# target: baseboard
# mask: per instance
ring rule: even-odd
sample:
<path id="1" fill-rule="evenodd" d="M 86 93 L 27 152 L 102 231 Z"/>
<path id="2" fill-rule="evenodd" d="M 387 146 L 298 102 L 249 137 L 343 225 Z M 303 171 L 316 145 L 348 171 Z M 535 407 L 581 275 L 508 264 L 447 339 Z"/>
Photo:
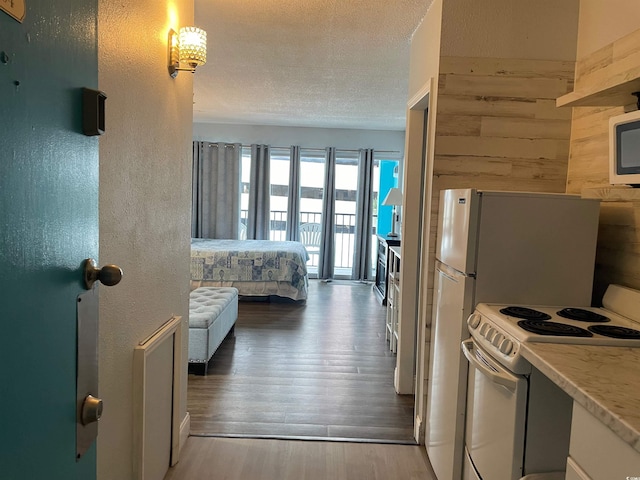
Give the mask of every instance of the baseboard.
<path id="1" fill-rule="evenodd" d="M 416 415 L 414 419 L 414 438 L 419 445 L 420 443 L 420 445 L 424 443 L 424 432 L 422 420 L 420 416 L 421 415 Z"/>
<path id="2" fill-rule="evenodd" d="M 189 436 L 190 432 L 190 413 L 186 411 L 186 415 L 181 423 L 180 429 L 179 450 L 181 452 Z"/>

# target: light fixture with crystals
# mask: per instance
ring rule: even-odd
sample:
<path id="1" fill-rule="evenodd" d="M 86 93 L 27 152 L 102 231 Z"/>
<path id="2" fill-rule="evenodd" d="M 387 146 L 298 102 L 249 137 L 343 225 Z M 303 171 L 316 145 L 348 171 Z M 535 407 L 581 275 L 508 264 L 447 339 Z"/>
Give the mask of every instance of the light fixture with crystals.
<path id="1" fill-rule="evenodd" d="M 190 26 L 181 28 L 177 34 L 174 30 L 169 30 L 169 73 L 171 77 L 175 78 L 179 71 L 186 71 L 195 72 L 196 68 L 206 63 L 207 47 L 207 32 L 197 27 Z"/>

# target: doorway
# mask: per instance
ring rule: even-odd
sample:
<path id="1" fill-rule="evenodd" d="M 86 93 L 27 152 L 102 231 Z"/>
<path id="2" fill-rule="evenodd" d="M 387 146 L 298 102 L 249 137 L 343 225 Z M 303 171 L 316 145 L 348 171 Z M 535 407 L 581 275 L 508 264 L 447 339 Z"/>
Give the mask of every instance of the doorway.
<path id="1" fill-rule="evenodd" d="M 403 286 L 400 293 L 401 315 L 399 322 L 399 337 L 395 383 L 395 390 L 401 394 L 415 394 L 414 414 L 414 438 L 419 444 L 424 435 L 425 389 L 426 373 L 428 369 L 429 351 L 427 343 L 429 339 L 426 322 L 429 306 L 429 291 L 431 283 L 428 273 L 429 250 L 433 248 L 430 242 L 431 235 L 429 217 L 431 205 L 433 145 L 427 140 L 432 137 L 432 125 L 429 121 L 429 110 L 433 109 L 431 104 L 434 81 L 432 78 L 408 103 L 404 179 L 405 190 L 403 210 L 402 251 L 402 268 L 400 281 Z"/>

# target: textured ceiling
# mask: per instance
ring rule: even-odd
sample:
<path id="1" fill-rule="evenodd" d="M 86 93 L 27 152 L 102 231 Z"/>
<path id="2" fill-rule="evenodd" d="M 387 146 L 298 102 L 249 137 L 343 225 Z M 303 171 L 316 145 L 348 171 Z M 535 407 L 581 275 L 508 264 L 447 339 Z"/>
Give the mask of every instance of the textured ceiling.
<path id="1" fill-rule="evenodd" d="M 208 32 L 208 60 L 205 66 L 198 68 L 194 78 L 194 122 L 317 127 L 403 130 L 405 126 L 405 111 L 408 93 L 409 52 L 411 35 L 425 14 L 432 0 L 195 0 L 195 24 Z"/>

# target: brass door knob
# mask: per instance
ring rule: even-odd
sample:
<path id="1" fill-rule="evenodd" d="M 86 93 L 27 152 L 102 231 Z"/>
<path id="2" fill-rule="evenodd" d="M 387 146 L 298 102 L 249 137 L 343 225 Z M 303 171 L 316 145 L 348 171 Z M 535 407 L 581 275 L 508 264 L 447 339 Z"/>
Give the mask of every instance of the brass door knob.
<path id="1" fill-rule="evenodd" d="M 111 264 L 103 266 L 102 268 L 98 268 L 95 260 L 90 258 L 85 260 L 84 267 L 84 278 L 85 288 L 89 291 L 92 287 L 96 280 L 98 280 L 103 284 L 107 286 L 112 286 L 118 284 L 122 278 L 123 274 L 122 270 L 116 265 Z"/>

